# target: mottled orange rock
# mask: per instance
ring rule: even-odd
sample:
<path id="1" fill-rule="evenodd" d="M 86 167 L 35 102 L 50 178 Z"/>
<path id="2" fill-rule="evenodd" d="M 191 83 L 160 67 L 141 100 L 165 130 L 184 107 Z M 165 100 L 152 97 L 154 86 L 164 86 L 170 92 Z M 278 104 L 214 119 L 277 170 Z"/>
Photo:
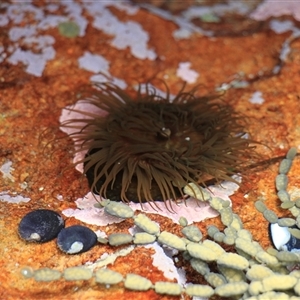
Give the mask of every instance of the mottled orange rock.
<path id="1" fill-rule="evenodd" d="M 194 32 L 189 38 L 176 40 L 172 33 L 179 27 L 172 21 L 163 19 L 144 9 L 140 9 L 133 15 L 117 7 L 105 8 L 122 22 L 137 22 L 150 38 L 144 44 L 157 55 L 154 59 L 140 59 L 134 55 L 131 48 L 119 49 L 112 45 L 113 36 L 93 26 L 94 16 L 85 10 L 79 14 L 89 22 L 84 35 L 69 39 L 59 34 L 56 26 L 41 30 L 33 36 L 46 35 L 54 38 L 54 43 L 46 46 L 55 49 L 54 58 L 46 60 L 44 70 L 40 76 L 29 74 L 24 63 L 11 64 L 8 59 L 14 52 L 9 47 L 40 53 L 42 49 L 36 49 L 34 43 L 26 43 L 21 37 L 17 42 L 10 39 L 11 29 L 37 24 L 43 20 L 37 20 L 29 13 L 23 16 L 21 24 L 8 22 L 1 27 L 0 51 L 6 58 L 0 60 L 0 168 L 7 160 L 12 162 L 11 177 L 0 173 L 0 241 L 0 299 L 8 299 L 119 299 L 179 299 L 179 297 L 157 295 L 153 290 L 145 292 L 135 292 L 124 289 L 122 284 L 109 288 L 95 284 L 94 279 L 89 281 L 67 282 L 62 279 L 56 282 L 42 283 L 22 277 L 21 270 L 25 265 L 35 269 L 47 267 L 61 271 L 65 268 L 94 262 L 105 253 L 112 254 L 115 250 L 108 246 L 96 246 L 86 253 L 71 256 L 60 253 L 54 241 L 44 244 L 29 244 L 20 239 L 17 233 L 18 224 L 22 216 L 34 209 L 47 208 L 60 212 L 68 208 L 76 208 L 74 201 L 88 193 L 88 186 L 82 175 L 72 167 L 72 142 L 59 128 L 59 117 L 63 108 L 74 103 L 80 98 L 83 89 L 95 73 L 79 67 L 78 59 L 87 51 L 105 58 L 109 63 L 109 75 L 127 82 L 127 91 L 133 93 L 133 86 L 154 78 L 163 79 L 174 95 L 182 88 L 183 80 L 175 74 L 180 62 L 191 62 L 190 68 L 199 74 L 195 83 L 187 85 L 191 88 L 199 84 L 199 94 L 215 93 L 215 88 L 228 84 L 234 85 L 234 80 L 248 82 L 245 88 L 229 88 L 222 97 L 237 111 L 249 118 L 249 131 L 252 138 L 269 146 L 259 148 L 263 157 L 270 158 L 282 155 L 292 146 L 300 147 L 300 108 L 299 104 L 300 86 L 300 44 L 297 37 L 290 44 L 290 50 L 285 60 L 279 60 L 283 45 L 291 35 L 291 31 L 277 33 L 265 26 L 259 27 L 250 35 L 205 36 Z M 254 202 L 259 198 L 265 199 L 267 206 L 281 216 L 288 216 L 287 212 L 279 207 L 280 203 L 276 196 L 274 182 L 278 167 L 277 162 L 245 177 L 240 190 L 231 196 L 233 212 L 238 214 L 255 239 L 265 248 L 270 246 L 267 228 L 269 224 L 254 207 Z M 154 249 L 138 247 L 125 257 L 119 257 L 114 264 L 108 266 L 124 275 L 132 272 L 146 277 L 152 281 L 175 281 L 165 277 L 162 271 L 153 265 L 152 256 Z M 205 284 L 204 278 L 194 271 L 180 253 L 176 266 L 185 269 L 188 282 Z M 159 223 L 161 228 L 182 236 L 180 226 L 164 216 L 150 214 L 151 219 Z M 100 228 L 95 225 L 87 225 L 94 230 L 101 229 L 107 233 L 128 231 L 133 225 L 132 219 Z M 299 158 L 296 158 L 289 174 L 288 190 L 297 194 L 299 179 Z M 196 223 L 205 235 L 207 224 L 214 224 L 223 229 L 219 217 Z M 5 194 L 30 198 L 28 202 L 9 203 L 1 198 Z M 254 104 L 249 101 L 255 91 L 262 92 L 263 104 Z M 65 15 L 64 5 L 58 5 L 52 14 Z M 82 222 L 71 217 L 66 219 L 67 226 Z M 46 14 L 46 4 L 32 4 Z M 8 17 L 8 7 L 4 6 L 0 12 Z M 280 72 L 272 72 L 278 64 Z M 157 87 L 163 89 L 163 85 L 158 83 Z M 227 250 L 233 251 L 228 245 Z"/>

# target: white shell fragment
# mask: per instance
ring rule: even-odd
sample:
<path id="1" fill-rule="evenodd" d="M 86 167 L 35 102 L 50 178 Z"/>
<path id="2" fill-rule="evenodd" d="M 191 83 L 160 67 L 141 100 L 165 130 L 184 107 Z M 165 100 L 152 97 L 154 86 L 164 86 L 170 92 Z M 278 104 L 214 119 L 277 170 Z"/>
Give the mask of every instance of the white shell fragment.
<path id="1" fill-rule="evenodd" d="M 37 281 L 44 281 L 46 282 L 51 281 L 58 280 L 61 278 L 61 274 L 59 271 L 50 269 L 51 268 L 42 268 L 35 271 L 34 272 L 34 279 Z"/>
<path id="2" fill-rule="evenodd" d="M 277 215 L 272 211 L 268 209 L 266 209 L 263 213 L 264 218 L 270 223 L 277 223 L 278 219 Z"/>
<path id="3" fill-rule="evenodd" d="M 155 222 L 153 221 L 144 214 L 139 214 L 133 218 L 134 220 L 134 224 L 142 229 L 148 233 L 154 235 L 159 235 L 160 231 L 160 229 L 159 225 Z"/>
<path id="4" fill-rule="evenodd" d="M 203 297 L 207 298 L 211 297 L 214 293 L 214 289 L 207 285 L 193 284 L 192 285 L 188 285 L 185 289 L 185 293 L 189 295 L 190 296 L 199 297 Z"/>
<path id="5" fill-rule="evenodd" d="M 67 268 L 63 271 L 63 275 L 64 279 L 69 281 L 76 280 L 88 280 L 92 278 L 93 274 L 92 270 L 83 267 L 77 266 L 79 267 L 73 267 Z"/>
<path id="6" fill-rule="evenodd" d="M 281 174 L 277 175 L 275 179 L 275 183 L 277 191 L 284 190 L 286 190 L 288 183 L 288 177 L 284 174 Z"/>
<path id="7" fill-rule="evenodd" d="M 194 183 L 189 183 L 189 184 L 185 186 L 183 190 L 185 194 L 198 200 L 203 201 L 208 201 L 211 197 L 210 193 L 201 187 L 197 185 Z"/>
<path id="8" fill-rule="evenodd" d="M 189 225 L 191 226 L 187 226 L 182 229 L 182 232 L 185 237 L 191 241 L 196 242 L 197 242 L 201 241 L 202 237 L 202 234 L 198 227 L 197 227 L 193 225 Z"/>
<path id="9" fill-rule="evenodd" d="M 170 247 L 174 248 L 178 250 L 183 251 L 186 249 L 186 244 L 183 239 L 174 234 L 168 232 L 166 231 L 162 231 L 158 238 L 158 242 L 162 244 L 164 244 Z"/>
<path id="10" fill-rule="evenodd" d="M 127 274 L 124 282 L 124 286 L 129 289 L 139 291 L 145 291 L 149 290 L 152 286 L 152 282 L 146 278 L 136 274 Z"/>
<path id="11" fill-rule="evenodd" d="M 287 275 L 276 274 L 272 275 L 263 279 L 262 282 L 264 289 L 264 291 L 281 290 L 287 290 L 293 288 L 297 282 L 297 278 Z"/>
<path id="12" fill-rule="evenodd" d="M 154 286 L 155 292 L 159 294 L 176 295 L 180 295 L 182 291 L 182 287 L 179 284 L 175 283 L 165 282 L 157 281 Z"/>
<path id="13" fill-rule="evenodd" d="M 130 243 L 132 242 L 133 238 L 130 234 L 120 233 L 113 233 L 108 236 L 108 241 L 111 246 L 117 246 Z"/>
<path id="14" fill-rule="evenodd" d="M 108 214 L 122 218 L 132 218 L 134 214 L 134 211 L 127 205 L 121 202 L 109 201 L 108 204 L 106 204 L 104 209 L 107 214 L 108 212 Z"/>
<path id="15" fill-rule="evenodd" d="M 283 159 L 280 164 L 279 167 L 279 173 L 282 174 L 287 174 L 289 171 L 292 165 L 292 160 L 288 159 Z"/>
<path id="16" fill-rule="evenodd" d="M 223 297 L 228 297 L 238 295 L 245 293 L 248 289 L 248 284 L 244 282 L 235 282 L 233 283 L 229 283 L 219 286 L 215 289 L 215 294 L 216 294 Z"/>
<path id="17" fill-rule="evenodd" d="M 134 235 L 133 243 L 136 244 L 148 244 L 152 243 L 156 240 L 156 236 L 145 232 L 139 232 Z"/>
<path id="18" fill-rule="evenodd" d="M 123 275 L 115 271 L 108 269 L 100 269 L 95 272 L 95 279 L 97 283 L 104 284 L 116 284 L 120 283 L 123 279 Z"/>
<path id="19" fill-rule="evenodd" d="M 191 242 L 187 246 L 187 250 L 188 252 L 192 257 L 201 259 L 208 262 L 217 260 L 220 255 L 219 253 L 214 253 L 211 249 L 206 247 L 203 245 Z"/>
<path id="20" fill-rule="evenodd" d="M 26 278 L 32 278 L 34 276 L 34 272 L 32 268 L 30 267 L 25 267 L 21 269 L 21 274 Z"/>
<path id="21" fill-rule="evenodd" d="M 224 253 L 218 258 L 217 263 L 218 265 L 222 265 L 236 269 L 241 270 L 243 270 L 249 267 L 249 263 L 248 260 L 241 256 L 235 253 Z"/>
<path id="22" fill-rule="evenodd" d="M 277 250 L 281 250 L 283 246 L 287 244 L 289 241 L 291 237 L 291 235 L 287 227 L 282 227 L 280 226 L 276 223 L 272 224 L 270 224 L 269 227 L 270 238 L 274 246 Z"/>

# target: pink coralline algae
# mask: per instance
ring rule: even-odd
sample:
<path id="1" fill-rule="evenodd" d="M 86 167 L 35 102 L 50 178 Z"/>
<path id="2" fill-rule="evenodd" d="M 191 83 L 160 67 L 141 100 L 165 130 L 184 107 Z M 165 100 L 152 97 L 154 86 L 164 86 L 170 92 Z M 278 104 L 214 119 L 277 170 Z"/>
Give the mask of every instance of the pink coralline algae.
<path id="1" fill-rule="evenodd" d="M 260 5 L 258 7 L 254 12 L 250 14 L 250 17 L 256 20 L 261 21 L 265 20 L 271 17 L 277 17 L 287 15 L 291 15 L 298 21 L 300 21 L 300 2 L 298 1 L 282 1 L 266 0 Z"/>

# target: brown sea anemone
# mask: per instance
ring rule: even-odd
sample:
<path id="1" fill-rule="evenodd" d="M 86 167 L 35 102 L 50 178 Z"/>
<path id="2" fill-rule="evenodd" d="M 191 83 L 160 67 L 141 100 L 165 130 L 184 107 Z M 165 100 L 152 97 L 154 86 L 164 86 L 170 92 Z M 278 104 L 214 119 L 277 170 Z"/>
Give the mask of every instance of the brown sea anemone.
<path id="1" fill-rule="evenodd" d="M 244 117 L 237 113 L 217 96 L 199 97 L 195 96 L 196 88 L 189 92 L 184 92 L 184 86 L 175 98 L 171 99 L 168 89 L 165 97 L 159 96 L 155 89 L 147 85 L 144 93 L 140 87 L 135 98 L 131 97 L 113 83 L 95 83 L 93 94 L 84 101 L 95 108 L 95 113 L 78 111 L 84 117 L 67 121 L 61 126 L 76 129 L 71 135 L 75 142 L 76 151 L 86 151 L 85 158 L 78 163 L 84 163 L 84 173 L 87 177 L 92 191 L 102 197 L 117 201 L 150 202 L 157 200 L 177 199 L 183 197 L 183 187 L 190 182 L 205 186 L 206 180 L 213 179 L 217 182 L 225 180 L 234 181 L 232 175 L 244 172 L 249 164 L 254 162 L 257 157 L 252 141 L 244 137 L 246 132 Z"/>

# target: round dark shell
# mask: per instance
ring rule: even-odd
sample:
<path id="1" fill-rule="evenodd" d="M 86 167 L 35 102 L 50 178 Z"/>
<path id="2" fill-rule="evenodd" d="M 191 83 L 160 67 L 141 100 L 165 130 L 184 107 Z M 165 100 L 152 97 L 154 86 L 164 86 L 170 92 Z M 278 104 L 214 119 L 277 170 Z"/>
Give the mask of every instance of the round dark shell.
<path id="1" fill-rule="evenodd" d="M 38 209 L 40 210 L 35 210 L 29 213 L 24 216 L 19 224 L 18 231 L 21 238 L 27 241 L 32 242 L 39 242 L 41 243 L 49 241 L 57 237 L 58 233 L 64 228 L 64 221 L 62 217 L 56 212 L 51 210 L 45 209 Z"/>
<path id="2" fill-rule="evenodd" d="M 75 225 L 62 229 L 58 235 L 57 240 L 57 244 L 60 249 L 64 252 L 68 254 L 75 254 L 85 252 L 87 251 L 97 243 L 97 236 L 92 230 L 87 227 L 79 225 Z"/>

